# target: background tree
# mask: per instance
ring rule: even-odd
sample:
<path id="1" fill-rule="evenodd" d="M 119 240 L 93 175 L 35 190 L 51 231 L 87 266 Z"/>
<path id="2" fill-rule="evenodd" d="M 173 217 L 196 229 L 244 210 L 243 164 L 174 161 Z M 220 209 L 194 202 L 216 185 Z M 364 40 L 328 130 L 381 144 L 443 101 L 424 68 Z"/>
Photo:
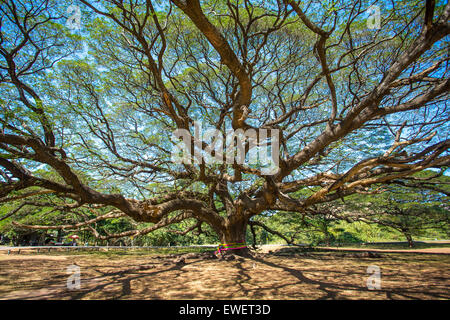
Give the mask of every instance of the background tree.
<path id="1" fill-rule="evenodd" d="M 450 3 L 441 1 L 313 1 L 306 3 L 296 1 L 218 0 L 124 1 L 114 0 L 76 2 L 81 11 L 80 30 L 66 28 L 69 2 L 43 0 L 1 1 L 0 76 L 1 95 L 0 134 L 0 202 L 27 201 L 26 206 L 40 206 L 46 194 L 55 195 L 67 212 L 82 207 L 99 210 L 96 217 L 68 227 L 89 228 L 100 220 L 127 216 L 138 222 L 150 223 L 147 227 L 95 236 L 103 240 L 146 233 L 184 221 L 190 223 L 186 230 L 202 232 L 204 224 L 212 229 L 223 243 L 243 242 L 249 221 L 266 212 L 288 212 L 293 215 L 304 215 L 315 206 L 358 193 L 370 192 L 370 186 L 405 182 L 409 176 L 429 168 L 445 169 L 449 164 L 448 116 Z M 273 175 L 264 175 L 261 165 L 189 163 L 177 164 L 170 160 L 174 143 L 169 136 L 178 128 L 192 132 L 191 146 L 204 151 L 213 141 L 196 141 L 192 124 L 195 120 L 226 134 L 231 129 L 280 130 L 279 170 Z M 382 22 L 379 29 L 368 29 L 367 10 L 370 5 L 379 5 Z"/>
<path id="2" fill-rule="evenodd" d="M 414 247 L 413 236 L 425 236 L 435 233 L 441 234 L 444 238 L 449 238 L 450 213 L 448 203 L 448 197 L 450 194 L 450 179 L 440 173 L 429 172 L 425 171 L 408 178 L 409 182 L 402 185 L 393 185 L 388 187 L 384 192 L 377 195 L 371 195 L 361 196 L 355 201 L 350 200 L 347 209 L 352 209 L 357 211 L 357 219 L 369 223 L 375 223 L 379 225 L 386 226 L 402 233 L 410 247 Z M 423 184 L 429 185 L 427 189 L 423 188 Z"/>

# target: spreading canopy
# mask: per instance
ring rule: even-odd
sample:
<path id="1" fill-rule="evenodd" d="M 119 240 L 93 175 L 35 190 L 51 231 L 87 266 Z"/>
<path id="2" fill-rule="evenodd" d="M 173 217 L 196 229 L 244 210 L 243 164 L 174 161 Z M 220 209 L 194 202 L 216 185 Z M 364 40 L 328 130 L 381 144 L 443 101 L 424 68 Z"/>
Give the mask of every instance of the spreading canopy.
<path id="1" fill-rule="evenodd" d="M 440 176 L 450 164 L 448 122 L 450 3 L 442 1 L 321 1 L 219 0 L 123 1 L 115 0 L 66 2 L 43 0 L 1 1 L 0 76 L 0 203 L 17 203 L 8 217 L 27 207 L 51 206 L 63 212 L 86 208 L 100 212 L 94 219 L 81 218 L 79 223 L 60 226 L 32 226 L 36 228 L 89 228 L 99 220 L 127 216 L 138 222 L 152 222 L 147 228 L 103 236 L 107 238 L 146 233 L 183 220 L 194 221 L 186 232 L 207 224 L 226 242 L 241 242 L 246 227 L 255 215 L 282 211 L 302 215 L 313 212 L 319 205 L 357 193 L 381 192 L 383 184 L 408 183 L 417 172 L 432 168 Z M 278 170 L 273 174 L 265 174 L 261 163 L 210 163 L 190 161 L 175 163 L 172 156 L 173 147 L 180 142 L 171 136 L 177 129 L 192 133 L 188 146 L 207 151 L 214 139 L 195 140 L 195 124 L 218 130 L 224 137 L 232 130 L 254 130 L 258 136 L 262 129 L 279 133 L 279 149 L 271 152 L 277 156 Z M 244 156 L 249 157 L 248 140 Z"/>

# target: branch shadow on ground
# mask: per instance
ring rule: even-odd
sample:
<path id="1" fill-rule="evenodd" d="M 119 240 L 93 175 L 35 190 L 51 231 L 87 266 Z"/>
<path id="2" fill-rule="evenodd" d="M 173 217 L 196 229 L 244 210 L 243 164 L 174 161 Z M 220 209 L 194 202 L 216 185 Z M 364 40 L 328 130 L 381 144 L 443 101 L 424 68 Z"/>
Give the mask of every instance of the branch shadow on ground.
<path id="1" fill-rule="evenodd" d="M 373 291 L 364 286 L 359 286 L 354 284 L 336 283 L 318 280 L 307 276 L 303 271 L 286 266 L 279 263 L 275 263 L 255 256 L 250 259 L 254 261 L 270 267 L 280 269 L 288 273 L 297 279 L 299 283 L 305 283 L 309 285 L 314 286 L 324 294 L 319 300 L 333 299 L 342 299 L 342 297 L 338 297 L 338 294 L 343 291 L 354 291 L 357 298 L 360 294 Z M 431 292 L 428 290 L 423 290 L 425 286 L 410 286 L 402 290 L 396 289 L 392 290 L 384 289 L 377 290 L 377 293 L 383 293 L 386 299 L 394 300 L 397 299 L 418 299 L 417 295 L 423 295 L 427 297 L 427 299 L 449 299 L 450 297 L 448 294 L 442 294 Z M 321 273 L 328 272 L 321 269 L 317 270 L 309 269 L 308 272 L 315 271 Z M 354 273 L 339 271 L 343 275 L 351 275 Z M 334 259 L 334 257 L 330 258 L 325 256 L 321 258 L 325 260 Z M 436 280 L 444 278 L 437 276 Z M 242 269 L 243 274 L 246 271 Z M 369 276 L 364 274 L 365 277 Z"/>
<path id="2" fill-rule="evenodd" d="M 16 290 L 26 291 L 21 299 L 200 299 L 297 299 L 446 299 L 450 298 L 446 285 L 448 278 L 445 273 L 433 272 L 427 275 L 423 284 L 410 282 L 412 273 L 404 271 L 411 266 L 407 262 L 389 258 L 383 260 L 346 258 L 332 255 L 306 255 L 298 257 L 257 256 L 249 258 L 238 258 L 231 261 L 188 259 L 185 263 L 179 264 L 162 260 L 148 261 L 127 261 L 127 265 L 96 261 L 92 264 L 87 260 L 81 263 L 88 271 L 82 275 L 82 289 L 71 291 L 66 288 L 67 275 L 61 272 L 52 275 L 52 271 L 62 270 L 60 266 L 47 262 L 40 265 L 48 270 L 48 274 L 43 278 L 30 281 L 25 277 L 26 273 L 8 275 L 12 285 L 7 288 L 14 288 L 14 283 L 19 284 Z M 387 281 L 391 283 L 380 290 L 372 291 L 365 286 L 365 280 L 368 276 L 362 267 L 366 264 L 382 263 L 391 269 Z M 21 268 L 35 272 L 37 261 L 29 261 L 10 265 L 10 270 Z M 20 295 L 10 291 L 12 299 Z M 344 266 L 343 261 L 350 262 Z M 418 261 L 422 262 L 422 256 Z M 392 269 L 398 266 L 398 270 Z"/>

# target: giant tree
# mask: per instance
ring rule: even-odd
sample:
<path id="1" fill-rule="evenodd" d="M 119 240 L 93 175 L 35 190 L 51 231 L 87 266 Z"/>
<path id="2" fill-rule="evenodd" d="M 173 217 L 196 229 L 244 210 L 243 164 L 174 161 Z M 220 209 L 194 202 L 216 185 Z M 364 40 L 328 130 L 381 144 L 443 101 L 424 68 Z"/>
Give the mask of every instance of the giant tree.
<path id="1" fill-rule="evenodd" d="M 74 3 L 44 0 L 1 1 L 0 75 L 1 98 L 0 131 L 0 203 L 11 202 L 25 207 L 55 205 L 69 212 L 84 207 L 98 212 L 97 216 L 66 226 L 28 226 L 32 228 L 91 228 L 96 221 L 127 216 L 138 222 L 151 223 L 147 227 L 98 237 L 109 238 L 142 234 L 183 221 L 191 222 L 186 231 L 200 230 L 206 225 L 217 233 L 223 243 L 241 243 L 252 217 L 265 213 L 287 212 L 296 216 L 314 212 L 315 206 L 357 193 L 375 192 L 385 183 L 400 183 L 417 172 L 432 168 L 442 169 L 449 165 L 448 119 L 450 4 L 439 1 L 374 1 L 212 0 L 128 0 L 81 0 Z M 256 137 L 246 139 L 240 156 L 249 160 L 256 138 L 260 148 L 268 143 L 263 134 L 277 133 L 279 148 L 272 148 L 269 156 L 279 166 L 269 174 L 264 169 L 265 159 L 227 163 L 217 146 L 223 139 L 197 135 L 198 124 L 226 136 L 231 130 L 254 133 Z M 173 161 L 173 149 L 181 143 L 171 136 L 175 130 L 192 133 L 185 145 L 189 151 L 181 163 Z M 207 151 L 217 161 L 207 161 L 203 156 Z M 59 203 L 46 203 L 49 195 Z"/>

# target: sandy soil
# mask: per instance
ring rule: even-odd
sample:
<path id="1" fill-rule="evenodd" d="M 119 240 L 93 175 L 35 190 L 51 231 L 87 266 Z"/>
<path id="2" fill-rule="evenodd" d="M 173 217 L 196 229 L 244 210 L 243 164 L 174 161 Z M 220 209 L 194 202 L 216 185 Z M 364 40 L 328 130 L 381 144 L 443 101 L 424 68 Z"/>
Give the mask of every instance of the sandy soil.
<path id="1" fill-rule="evenodd" d="M 176 264 L 173 257 L 162 256 L 102 255 L 0 255 L 0 299 L 450 299 L 450 256 L 445 255 L 383 254 L 378 258 L 361 258 L 338 252 L 329 253 L 309 253 L 285 255 L 262 255 L 257 258 L 228 261 L 188 258 L 184 264 Z M 71 290 L 67 289 L 67 267 L 73 264 L 79 265 L 81 273 L 81 289 Z M 368 290 L 367 285 L 368 276 L 367 267 L 373 265 L 379 266 L 381 270 L 381 290 Z"/>
<path id="2" fill-rule="evenodd" d="M 15 260 L 43 260 L 65 260 L 68 258 L 64 256 L 38 255 L 40 254 L 26 255 L 13 255 L 15 254 L 8 255 L 0 254 L 0 264 L 2 261 Z"/>

